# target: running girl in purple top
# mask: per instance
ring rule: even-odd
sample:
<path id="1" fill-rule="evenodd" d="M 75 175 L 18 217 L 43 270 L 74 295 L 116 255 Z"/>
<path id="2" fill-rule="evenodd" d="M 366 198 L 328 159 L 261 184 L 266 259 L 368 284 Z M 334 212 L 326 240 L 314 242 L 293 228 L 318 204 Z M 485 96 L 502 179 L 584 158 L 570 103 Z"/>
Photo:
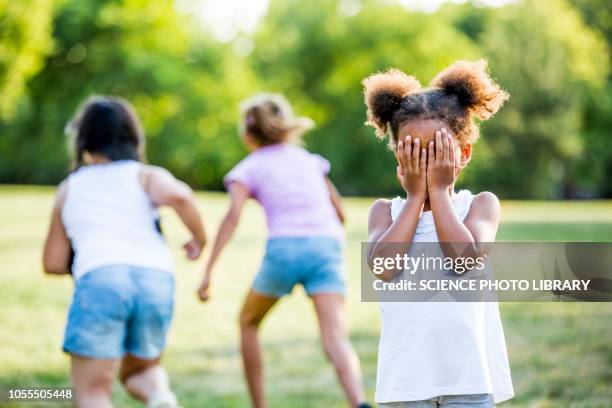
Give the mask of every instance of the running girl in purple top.
<path id="1" fill-rule="evenodd" d="M 364 396 L 358 359 L 348 339 L 344 317 L 343 304 L 345 289 L 342 253 L 343 232 L 342 224 L 344 217 L 340 196 L 327 175 L 331 166 L 327 160 L 297 145 L 301 135 L 314 125 L 310 119 L 295 117 L 289 104 L 282 96 L 273 94 L 260 94 L 242 103 L 241 137 L 251 153 L 227 174 L 225 181 L 231 200 L 230 206 L 219 228 L 199 292 L 200 299 L 208 300 L 212 271 L 220 253 L 237 226 L 244 203 L 251 197 L 260 203 L 265 211 L 269 232 L 266 251 L 261 267 L 247 296 L 240 314 L 241 346 L 246 376 L 253 405 L 259 407 L 266 407 L 261 353 L 258 341 L 258 328 L 260 323 L 279 298 L 290 293 L 296 284 L 301 284 L 314 303 L 320 324 L 321 336 L 325 352 L 335 368 L 340 382 L 351 405 L 357 407 L 363 404 Z"/>

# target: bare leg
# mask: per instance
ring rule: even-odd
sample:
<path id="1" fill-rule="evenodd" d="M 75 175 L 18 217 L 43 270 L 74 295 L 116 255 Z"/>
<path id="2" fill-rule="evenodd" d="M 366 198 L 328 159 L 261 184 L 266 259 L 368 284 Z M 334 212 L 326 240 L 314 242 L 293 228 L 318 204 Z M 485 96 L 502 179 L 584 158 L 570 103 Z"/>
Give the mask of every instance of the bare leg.
<path id="1" fill-rule="evenodd" d="M 131 396 L 144 402 L 148 402 L 157 397 L 163 397 L 172 401 L 176 404 L 175 398 L 170 388 L 168 377 L 163 367 L 159 365 L 159 358 L 153 359 L 143 359 L 127 354 L 121 362 L 120 374 L 120 378 L 126 389 Z"/>
<path id="2" fill-rule="evenodd" d="M 75 388 L 76 406 L 80 408 L 113 408 L 111 399 L 112 387 L 115 371 L 115 360 L 105 360 L 89 358 L 71 355 L 71 377 Z"/>
<path id="3" fill-rule="evenodd" d="M 245 373 L 252 403 L 255 408 L 266 408 L 264 385 L 263 365 L 258 338 L 258 329 L 261 322 L 273 305 L 277 302 L 278 298 L 268 297 L 257 293 L 251 290 L 247 296 L 240 314 L 241 348 Z"/>
<path id="4" fill-rule="evenodd" d="M 332 293 L 320 293 L 312 296 L 319 322 L 322 342 L 325 353 L 334 366 L 336 373 L 346 395 L 352 407 L 356 407 L 365 401 L 365 397 L 363 389 L 359 360 L 348 338 L 343 307 L 343 298 L 341 295 Z"/>

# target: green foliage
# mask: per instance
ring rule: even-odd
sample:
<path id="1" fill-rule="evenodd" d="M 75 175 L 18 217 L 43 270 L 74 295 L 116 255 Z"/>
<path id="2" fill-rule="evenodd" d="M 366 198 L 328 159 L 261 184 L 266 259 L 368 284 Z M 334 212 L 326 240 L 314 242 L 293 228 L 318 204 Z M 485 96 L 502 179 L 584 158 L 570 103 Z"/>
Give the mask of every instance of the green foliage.
<path id="1" fill-rule="evenodd" d="M 20 1 L 0 0 L 0 118 L 9 118 L 15 111 L 15 107 L 24 91 L 26 81 L 43 68 L 45 55 L 51 50 L 52 44 L 50 33 L 52 26 L 52 0 L 24 0 Z"/>
<path id="2" fill-rule="evenodd" d="M 173 0 L 151 2 L 144 0 L 61 0 L 53 9 L 50 2 L 0 2 L 0 135 L 0 182 L 25 183 L 56 183 L 66 175 L 70 161 L 63 129 L 80 102 L 90 94 L 114 94 L 126 97 L 134 104 L 147 129 L 149 161 L 166 167 L 196 188 L 220 189 L 222 177 L 245 153 L 236 132 L 238 101 L 260 90 L 286 93 L 299 113 L 313 118 L 318 126 L 304 139 L 308 147 L 327 156 L 333 164 L 331 176 L 344 194 L 388 195 L 398 193 L 393 156 L 364 124 L 365 118 L 361 80 L 370 73 L 393 66 L 413 74 L 425 85 L 442 68 L 458 59 L 487 58 L 498 81 L 513 95 L 499 114 L 483 126 L 483 137 L 475 146 L 474 159 L 460 181 L 474 190 L 490 189 L 505 197 L 555 197 L 578 194 L 612 196 L 612 145 L 608 142 L 612 104 L 610 97 L 610 41 L 609 10 L 605 1 L 561 0 L 548 1 L 526 0 L 495 8 L 448 4 L 432 15 L 408 10 L 394 2 L 379 0 L 320 0 L 311 2 L 271 0 L 268 13 L 254 35 L 241 35 L 232 43 L 218 43 L 190 16 L 177 11 Z M 254 50 L 246 54 L 240 47 L 252 41 Z"/>
<path id="3" fill-rule="evenodd" d="M 91 94 L 113 94 L 125 97 L 134 104 L 144 123 L 148 138 L 148 155 L 151 162 L 168 167 L 180 177 L 197 186 L 218 187 L 222 174 L 237 157 L 241 149 L 236 137 L 227 138 L 221 144 L 219 135 L 235 133 L 235 110 L 238 100 L 227 80 L 233 71 L 241 86 L 248 77 L 241 74 L 240 65 L 232 62 L 233 55 L 224 52 L 223 47 L 189 31 L 192 22 L 186 17 L 177 14 L 172 1 L 134 0 L 119 2 L 73 0 L 66 2 L 55 17 L 55 52 L 48 58 L 45 70 L 30 82 L 28 109 L 12 122 L 4 124 L 2 131 L 9 137 L 2 142 L 2 151 L 11 151 L 16 160 L 0 165 L 2 179 L 23 182 L 55 183 L 65 175 L 69 165 L 63 128 L 81 101 Z M 224 149 L 230 156 L 218 153 Z"/>
<path id="4" fill-rule="evenodd" d="M 274 1 L 255 42 L 257 46 L 251 59 L 255 71 L 263 78 L 268 78 L 267 86 L 285 93 L 316 121 L 318 127 L 306 139 L 308 146 L 322 153 L 333 161 L 332 176 L 343 192 L 351 194 L 364 193 L 390 194 L 398 190 L 393 155 L 386 150 L 385 144 L 376 140 L 373 129 L 364 127 L 365 117 L 361 80 L 371 73 L 393 66 L 411 73 L 426 83 L 441 69 L 458 58 L 478 58 L 479 53 L 469 38 L 436 16 L 410 12 L 398 5 L 372 1 L 364 3 L 360 12 L 354 16 L 347 16 L 336 10 L 334 1 L 304 4 L 297 1 Z M 299 4 L 301 13 L 294 13 Z"/>
<path id="5" fill-rule="evenodd" d="M 560 196 L 573 160 L 580 159 L 584 146 L 584 133 L 583 110 L 585 106 L 585 93 L 590 89 L 602 87 L 609 69 L 606 45 L 601 36 L 587 27 L 576 10 L 563 0 L 544 2 L 528 0 L 506 7 L 503 12 L 492 14 L 478 40 L 490 62 L 492 72 L 512 96 L 510 100 L 495 119 L 483 126 L 485 137 L 476 147 L 473 165 L 468 171 L 468 179 L 479 187 L 500 191 L 504 197 L 542 197 Z"/>
<path id="6" fill-rule="evenodd" d="M 610 130 L 612 126 L 612 75 L 608 74 L 606 84 L 603 88 L 592 88 L 587 92 L 583 118 L 584 152 L 576 164 L 571 175 L 573 182 L 591 191 L 599 191 L 602 196 L 612 197 L 612 180 L 609 176 L 612 172 L 612 143 L 610 143 Z M 583 16 L 586 23 L 604 36 L 608 46 L 608 61 L 612 61 L 612 53 L 610 53 L 610 45 L 612 41 L 612 9 L 606 0 L 572 0 Z"/>

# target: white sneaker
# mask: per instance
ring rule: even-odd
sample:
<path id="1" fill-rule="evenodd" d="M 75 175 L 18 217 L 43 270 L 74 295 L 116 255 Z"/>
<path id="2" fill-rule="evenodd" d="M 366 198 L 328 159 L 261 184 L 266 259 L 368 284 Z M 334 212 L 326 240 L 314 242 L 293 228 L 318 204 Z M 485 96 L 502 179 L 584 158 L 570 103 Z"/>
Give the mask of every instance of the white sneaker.
<path id="1" fill-rule="evenodd" d="M 147 408 L 180 408 L 177 401 L 175 394 L 170 391 L 156 394 L 151 397 L 147 404 Z"/>

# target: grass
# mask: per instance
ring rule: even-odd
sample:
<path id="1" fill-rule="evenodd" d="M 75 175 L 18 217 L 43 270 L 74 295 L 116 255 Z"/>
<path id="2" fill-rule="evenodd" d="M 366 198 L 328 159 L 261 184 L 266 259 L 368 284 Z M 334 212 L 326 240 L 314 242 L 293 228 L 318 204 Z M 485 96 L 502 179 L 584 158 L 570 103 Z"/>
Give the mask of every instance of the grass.
<path id="1" fill-rule="evenodd" d="M 259 263 L 264 243 L 265 227 L 262 211 L 252 202 L 247 208 L 238 232 L 221 260 L 214 283 L 212 303 L 202 305 L 196 300 L 195 291 L 200 274 L 200 263 L 193 264 L 183 260 L 179 245 L 188 237 L 172 213 L 164 213 L 164 226 L 178 262 L 176 314 L 164 360 L 181 403 L 186 407 L 248 407 L 238 348 L 237 313 Z M 0 387 L 68 385 L 68 358 L 60 350 L 65 319 L 73 283 L 68 277 L 43 277 L 39 259 L 53 198 L 52 189 L 39 187 L 0 187 L 0 369 Z M 611 407 L 612 400 L 612 307 L 608 304 L 550 303 L 505 303 L 501 309 L 509 351 L 516 398 L 502 406 L 511 407 Z M 264 324 L 262 335 L 266 364 L 267 386 L 271 407 L 344 407 L 344 401 L 332 368 L 326 361 L 319 344 L 316 322 L 311 305 L 300 289 L 294 295 L 283 300 Z M 612 241 L 612 202 L 504 202 L 499 240 L 552 241 L 574 240 Z M 366 218 L 371 199 L 348 199 L 347 260 L 349 275 L 348 308 L 351 336 L 361 360 L 368 396 L 373 399 L 379 326 L 378 306 L 373 303 L 359 303 L 359 242 L 366 239 Z M 201 208 L 210 233 L 216 227 L 226 204 L 225 196 L 218 194 L 199 194 Z M 129 399 L 121 387 L 115 386 L 114 401 L 118 407 L 136 407 L 141 405 Z"/>

